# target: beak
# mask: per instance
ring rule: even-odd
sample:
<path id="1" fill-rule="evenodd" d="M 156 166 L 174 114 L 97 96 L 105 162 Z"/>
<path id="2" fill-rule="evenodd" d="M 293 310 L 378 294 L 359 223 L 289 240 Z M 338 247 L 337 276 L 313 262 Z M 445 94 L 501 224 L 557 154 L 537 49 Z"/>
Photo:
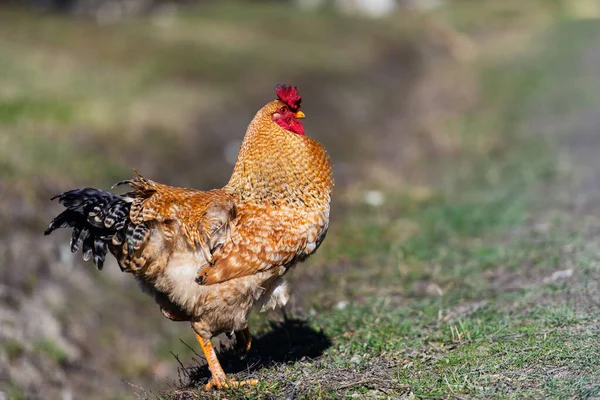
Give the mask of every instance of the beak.
<path id="1" fill-rule="evenodd" d="M 295 118 L 297 119 L 301 119 L 305 118 L 305 114 L 301 111 L 299 111 L 295 114 Z"/>

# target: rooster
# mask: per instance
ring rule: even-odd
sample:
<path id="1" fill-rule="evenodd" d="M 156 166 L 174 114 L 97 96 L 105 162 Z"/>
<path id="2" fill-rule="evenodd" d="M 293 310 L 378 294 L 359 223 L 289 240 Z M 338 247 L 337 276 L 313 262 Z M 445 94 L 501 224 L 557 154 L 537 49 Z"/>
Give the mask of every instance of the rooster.
<path id="1" fill-rule="evenodd" d="M 205 389 L 256 384 L 255 380 L 239 382 L 227 378 L 211 344 L 211 338 L 221 333 L 235 334 L 238 345 L 246 350 L 250 350 L 251 338 L 248 328 L 248 317 L 252 307 L 262 305 L 261 311 L 285 305 L 289 297 L 287 285 L 282 277 L 291 268 L 315 252 L 325 238 L 328 229 L 331 193 L 333 182 L 330 158 L 321 144 L 305 135 L 302 123 L 301 98 L 296 87 L 277 85 L 276 90 L 277 98 L 260 109 L 248 127 L 231 178 L 224 188 L 207 191 L 167 186 L 138 175 L 114 186 L 127 185 L 132 189 L 123 195 L 92 188 L 72 190 L 55 197 L 66 209 L 51 222 L 44 234 L 48 234 L 59 228 L 72 227 L 71 252 L 81 250 L 84 261 L 90 259 L 101 270 L 108 251 L 115 257 L 122 271 L 132 274 L 145 292 L 154 298 L 164 316 L 175 321 L 189 321 L 207 360 L 212 375 Z"/>

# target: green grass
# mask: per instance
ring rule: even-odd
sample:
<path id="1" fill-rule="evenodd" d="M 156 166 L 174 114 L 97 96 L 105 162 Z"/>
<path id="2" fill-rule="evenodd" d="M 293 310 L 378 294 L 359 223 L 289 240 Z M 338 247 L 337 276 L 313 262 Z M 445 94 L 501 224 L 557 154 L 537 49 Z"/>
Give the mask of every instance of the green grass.
<path id="1" fill-rule="evenodd" d="M 51 340 L 47 339 L 42 339 L 33 343 L 33 347 L 39 352 L 46 355 L 52 360 L 57 363 L 61 363 L 67 360 L 67 353 L 57 344 Z"/>
<path id="2" fill-rule="evenodd" d="M 26 399 L 26 397 L 21 389 L 16 385 L 11 382 L 10 381 L 5 392 L 8 399 L 13 400 L 22 400 Z"/>
<path id="3" fill-rule="evenodd" d="M 24 353 L 24 349 L 23 345 L 19 342 L 14 340 L 9 340 L 11 341 L 8 341 L 2 345 L 2 349 L 6 355 L 9 359 L 9 360 L 13 360 L 18 358 Z"/>

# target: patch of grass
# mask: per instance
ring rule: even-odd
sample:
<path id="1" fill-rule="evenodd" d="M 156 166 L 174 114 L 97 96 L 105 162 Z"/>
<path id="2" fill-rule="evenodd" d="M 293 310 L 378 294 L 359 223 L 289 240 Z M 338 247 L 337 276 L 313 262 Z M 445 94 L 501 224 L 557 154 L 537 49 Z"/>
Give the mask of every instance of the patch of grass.
<path id="1" fill-rule="evenodd" d="M 17 385 L 12 382 L 8 382 L 7 389 L 6 387 L 6 392 L 2 393 L 6 395 L 8 399 L 13 400 L 24 400 L 27 398 L 25 394 L 22 389 L 20 389 Z"/>
<path id="2" fill-rule="evenodd" d="M 13 360 L 18 358 L 23 354 L 25 350 L 23 345 L 19 342 L 15 340 L 10 340 L 8 341 L 2 345 L 2 348 L 9 360 Z"/>
<path id="3" fill-rule="evenodd" d="M 45 121 L 49 120 L 64 123 L 68 122 L 72 114 L 70 106 L 63 102 L 59 102 L 47 100 L 38 100 L 21 98 L 19 99 L 13 99 L 5 101 L 0 101 L 0 124 L 14 124 L 24 120 L 29 119 Z"/>
<path id="4" fill-rule="evenodd" d="M 55 362 L 60 364 L 67 360 L 67 353 L 56 343 L 49 339 L 42 339 L 35 342 L 34 341 L 33 346 L 35 350 L 45 355 L 49 358 Z"/>

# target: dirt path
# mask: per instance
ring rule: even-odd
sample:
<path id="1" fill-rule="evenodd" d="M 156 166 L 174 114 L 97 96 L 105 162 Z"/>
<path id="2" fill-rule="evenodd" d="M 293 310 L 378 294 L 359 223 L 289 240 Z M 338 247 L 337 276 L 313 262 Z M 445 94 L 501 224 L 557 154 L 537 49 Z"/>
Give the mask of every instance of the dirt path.
<path id="1" fill-rule="evenodd" d="M 559 81 L 548 97 L 541 98 L 539 115 L 535 116 L 529 134 L 536 134 L 540 132 L 557 145 L 559 161 L 571 178 L 564 183 L 561 200 L 573 203 L 572 212 L 581 215 L 597 215 L 600 210 L 600 87 L 597 80 L 600 75 L 600 33 L 595 32 L 595 39 L 589 40 L 586 48 L 575 62 L 571 62 L 570 67 L 558 72 L 554 78 Z"/>
<path id="2" fill-rule="evenodd" d="M 541 208 L 541 217 L 537 222 L 545 225 L 548 236 L 558 236 L 563 238 L 556 243 L 567 248 L 560 264 L 560 269 L 570 276 L 559 296 L 553 295 L 552 303 L 570 306 L 585 316 L 587 329 L 598 331 L 597 318 L 600 313 L 600 270 L 598 261 L 600 254 L 600 146 L 600 85 L 597 78 L 600 74 L 600 26 L 599 22 L 576 21 L 568 23 L 566 29 L 575 33 L 575 38 L 580 38 L 584 47 L 575 57 L 556 69 L 549 68 L 548 90 L 542 90 L 534 100 L 534 113 L 527 117 L 524 126 L 526 135 L 541 135 L 554 149 L 560 175 L 551 188 L 545 188 L 542 192 L 551 195 L 547 200 L 540 196 L 540 201 L 547 201 L 548 209 Z M 550 59 L 561 63 L 565 57 L 559 49 L 552 50 Z"/>

